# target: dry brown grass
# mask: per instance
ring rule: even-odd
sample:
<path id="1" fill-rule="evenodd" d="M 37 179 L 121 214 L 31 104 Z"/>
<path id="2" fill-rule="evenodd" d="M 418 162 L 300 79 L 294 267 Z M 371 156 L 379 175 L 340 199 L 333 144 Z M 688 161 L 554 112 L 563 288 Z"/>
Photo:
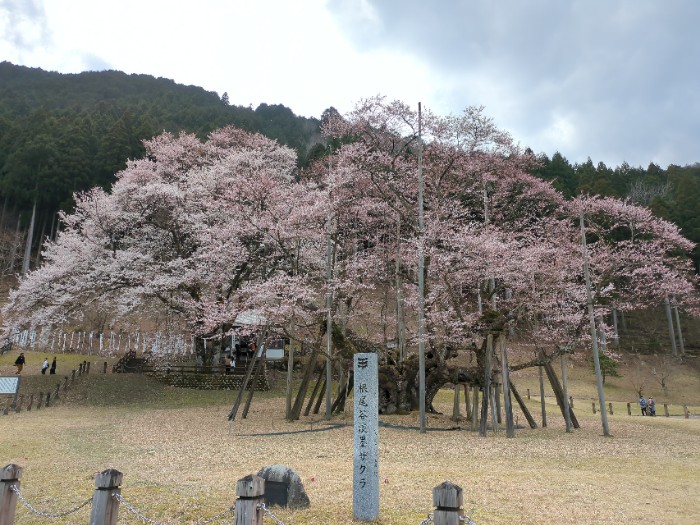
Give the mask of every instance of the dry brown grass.
<path id="1" fill-rule="evenodd" d="M 247 419 L 228 424 L 226 416 L 235 396 L 232 392 L 199 393 L 162 387 L 139 376 L 90 376 L 84 383 L 86 390 L 77 389 L 57 407 L 0 417 L 0 461 L 23 465 L 22 492 L 35 507 L 55 512 L 69 508 L 92 495 L 94 472 L 113 467 L 125 473 L 121 494 L 150 518 L 165 523 L 192 523 L 223 512 L 235 501 L 235 481 L 271 463 L 286 463 L 300 474 L 312 504 L 304 511 L 274 510 L 286 524 L 352 523 L 352 414 L 335 417 L 333 422 L 348 425 L 332 429 L 318 416 L 290 424 L 282 418 L 284 400 L 280 395 L 256 398 Z M 515 439 L 507 439 L 501 430 L 481 439 L 475 432 L 444 430 L 455 425 L 445 416 L 429 416 L 427 435 L 406 427 L 380 429 L 380 524 L 418 524 L 432 508 L 431 489 L 448 478 L 464 488 L 464 509 L 478 524 L 612 524 L 633 523 L 694 524 L 700 514 L 700 419 L 630 417 L 621 411 L 609 417 L 613 438 L 602 438 L 599 417 L 590 413 L 590 405 L 577 411 L 582 428 L 568 435 L 554 405 L 548 401 L 549 428 L 536 430 L 518 429 Z M 415 427 L 418 418 L 414 416 L 382 416 L 380 421 L 398 426 Z M 437 409 L 451 415 L 452 399 L 449 390 L 439 393 Z M 46 522 L 20 507 L 15 522 L 19 524 Z M 86 509 L 57 523 L 85 523 L 90 511 Z M 138 519 L 121 508 L 120 523 L 138 523 Z M 533 398 L 530 408 L 539 420 L 539 406 Z M 520 377 L 521 382 L 533 381 L 533 377 Z"/>

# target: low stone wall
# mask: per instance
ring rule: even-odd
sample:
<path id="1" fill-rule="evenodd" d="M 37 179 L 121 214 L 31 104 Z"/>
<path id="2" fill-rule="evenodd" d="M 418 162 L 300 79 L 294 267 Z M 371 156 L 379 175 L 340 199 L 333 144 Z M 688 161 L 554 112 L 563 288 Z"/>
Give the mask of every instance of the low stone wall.
<path id="1" fill-rule="evenodd" d="M 244 375 L 240 374 L 208 374 L 191 372 L 185 373 L 169 373 L 165 370 L 154 370 L 147 374 L 158 380 L 175 387 L 205 390 L 239 390 L 243 383 Z M 254 387 L 255 391 L 268 391 L 270 388 L 265 372 L 258 377 Z M 247 389 L 251 389 L 252 377 Z"/>

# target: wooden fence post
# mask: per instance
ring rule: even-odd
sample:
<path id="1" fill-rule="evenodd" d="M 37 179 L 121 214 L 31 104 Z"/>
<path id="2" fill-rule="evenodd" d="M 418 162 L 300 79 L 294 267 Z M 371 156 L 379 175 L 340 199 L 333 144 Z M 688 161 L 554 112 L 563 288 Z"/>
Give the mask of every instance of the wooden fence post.
<path id="1" fill-rule="evenodd" d="M 527 399 L 529 400 L 531 399 L 530 390 L 528 387 L 526 394 L 527 392 Z"/>
<path id="2" fill-rule="evenodd" d="M 24 401 L 24 394 L 20 394 L 18 400 L 17 404 L 14 411 L 18 413 L 21 412 Z"/>
<path id="3" fill-rule="evenodd" d="M 27 408 L 27 411 L 31 411 L 33 405 L 34 399 L 34 393 L 30 393 L 29 396 L 29 400 Z"/>
<path id="4" fill-rule="evenodd" d="M 683 405 L 684 415 L 685 419 L 689 419 L 690 414 L 688 408 L 687 404 L 685 404 Z"/>
<path id="5" fill-rule="evenodd" d="M 66 376 L 64 378 L 64 383 L 63 387 L 64 391 L 68 389 L 68 384 L 69 378 L 70 377 Z"/>
<path id="6" fill-rule="evenodd" d="M 39 392 L 37 404 L 37 410 L 41 409 L 43 402 L 43 392 Z"/>
<path id="7" fill-rule="evenodd" d="M 85 373 L 88 374 L 89 374 L 90 368 L 90 363 L 89 361 L 85 361 Z"/>
<path id="8" fill-rule="evenodd" d="M 15 516 L 17 499 L 17 494 L 11 489 L 15 486 L 18 490 L 20 486 L 20 479 L 23 468 L 15 464 L 8 464 L 0 472 L 0 525 L 12 525 Z"/>
<path id="9" fill-rule="evenodd" d="M 627 404 L 627 411 L 629 416 L 633 415 L 631 413 L 631 404 L 629 401 Z"/>
<path id="10" fill-rule="evenodd" d="M 609 414 L 612 415 L 613 415 L 613 406 L 612 402 L 609 402 Z"/>
<path id="11" fill-rule="evenodd" d="M 265 479 L 254 474 L 251 474 L 237 481 L 236 488 L 236 493 L 238 497 L 235 503 L 234 521 L 234 525 L 263 525 L 264 511 L 257 506 L 264 502 Z"/>
<path id="12" fill-rule="evenodd" d="M 92 507 L 90 519 L 90 525 L 116 525 L 117 521 L 119 506 L 119 501 L 113 497 L 114 494 L 121 495 L 120 487 L 123 477 L 122 473 L 114 469 L 109 469 L 103 471 L 96 476 L 95 481 L 95 489 L 92 501 Z"/>
<path id="13" fill-rule="evenodd" d="M 103 365 L 103 374 L 107 374 L 107 370 L 108 364 L 106 360 Z"/>
<path id="14" fill-rule="evenodd" d="M 572 408 L 573 410 L 574 406 L 573 397 L 571 396 L 569 396 L 569 404 L 570 408 Z"/>
<path id="15" fill-rule="evenodd" d="M 50 403 L 51 393 L 47 391 L 44 404 L 45 407 L 50 407 Z"/>
<path id="16" fill-rule="evenodd" d="M 56 388 L 56 389 L 54 396 L 54 400 L 59 399 L 59 392 L 61 384 L 62 383 L 58 382 Z"/>
<path id="17" fill-rule="evenodd" d="M 664 403 L 664 409 L 665 417 L 670 417 L 668 406 L 668 404 L 666 403 Z"/>
<path id="18" fill-rule="evenodd" d="M 433 513 L 433 523 L 436 525 L 460 525 L 460 513 L 463 502 L 463 489 L 450 481 L 446 481 L 441 484 L 433 488 L 433 504 L 436 508 Z"/>
<path id="19" fill-rule="evenodd" d="M 592 410 L 593 414 L 596 414 L 596 407 L 595 402 L 592 402 Z"/>
<path id="20" fill-rule="evenodd" d="M 8 399 L 5 407 L 3 410 L 3 414 L 6 415 L 8 415 L 11 409 L 12 405 L 12 399 Z"/>
<path id="21" fill-rule="evenodd" d="M 459 384 L 454 384 L 453 389 L 454 390 L 453 407 L 452 421 L 458 422 L 460 418 L 459 392 Z"/>

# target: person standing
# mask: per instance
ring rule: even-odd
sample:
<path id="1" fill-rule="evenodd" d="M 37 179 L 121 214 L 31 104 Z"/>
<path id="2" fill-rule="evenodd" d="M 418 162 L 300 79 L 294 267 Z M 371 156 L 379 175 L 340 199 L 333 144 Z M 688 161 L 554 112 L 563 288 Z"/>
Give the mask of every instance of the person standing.
<path id="1" fill-rule="evenodd" d="M 48 357 L 46 357 L 42 365 L 41 370 L 41 374 L 44 375 L 45 375 L 47 370 L 49 369 L 49 364 Z"/>
<path id="2" fill-rule="evenodd" d="M 655 416 L 655 403 L 654 398 L 650 396 L 647 402 L 648 415 L 651 416 Z"/>
<path id="3" fill-rule="evenodd" d="M 25 363 L 25 360 L 24 353 L 20 353 L 14 364 L 17 368 L 16 375 L 20 375 L 22 370 Z"/>
<path id="4" fill-rule="evenodd" d="M 639 402 L 642 417 L 647 415 L 647 403 L 646 399 L 642 396 L 641 395 Z"/>
<path id="5" fill-rule="evenodd" d="M 50 371 L 50 375 L 54 375 L 56 372 L 57 360 L 55 356 L 54 357 L 51 364 Z"/>

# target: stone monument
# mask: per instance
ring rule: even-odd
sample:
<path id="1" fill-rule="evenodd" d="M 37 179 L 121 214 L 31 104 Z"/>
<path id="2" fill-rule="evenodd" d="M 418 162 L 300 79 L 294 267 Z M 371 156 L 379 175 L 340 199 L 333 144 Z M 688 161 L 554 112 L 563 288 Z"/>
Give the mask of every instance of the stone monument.
<path id="1" fill-rule="evenodd" d="M 373 353 L 360 353 L 354 355 L 354 433 L 353 510 L 355 519 L 368 521 L 376 519 L 379 514 L 379 485 L 378 446 L 378 366 L 377 355 Z"/>

